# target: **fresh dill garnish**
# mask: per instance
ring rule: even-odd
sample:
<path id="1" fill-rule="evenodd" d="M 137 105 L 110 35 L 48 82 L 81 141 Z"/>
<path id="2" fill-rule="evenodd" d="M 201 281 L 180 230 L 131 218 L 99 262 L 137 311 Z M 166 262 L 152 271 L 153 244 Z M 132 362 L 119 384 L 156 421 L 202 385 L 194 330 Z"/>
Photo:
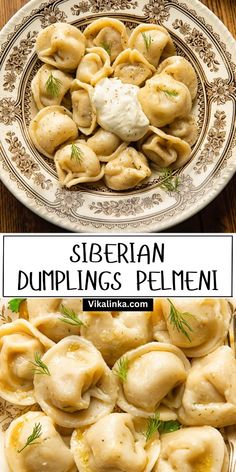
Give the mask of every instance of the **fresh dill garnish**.
<path id="1" fill-rule="evenodd" d="M 181 427 L 181 425 L 178 420 L 170 420 L 168 421 L 160 421 L 159 433 L 162 434 L 170 433 L 179 430 Z"/>
<path id="2" fill-rule="evenodd" d="M 83 158 L 83 153 L 80 148 L 76 144 L 72 143 L 71 146 L 71 159 L 74 159 L 80 163 L 82 162 Z"/>
<path id="3" fill-rule="evenodd" d="M 160 415 L 158 412 L 148 419 L 147 424 L 147 429 L 144 434 L 147 442 L 157 431 L 161 434 L 163 434 L 173 432 L 179 429 L 180 429 L 181 425 L 178 421 L 170 420 L 172 421 L 164 421 L 160 420 Z"/>
<path id="4" fill-rule="evenodd" d="M 151 35 L 148 34 L 148 36 L 146 33 L 142 33 L 143 38 L 147 52 L 148 52 L 153 41 L 153 40 L 151 36 Z"/>
<path id="5" fill-rule="evenodd" d="M 25 444 L 21 449 L 17 450 L 18 453 L 21 453 L 26 447 L 30 445 L 37 444 L 35 441 L 36 440 L 42 435 L 42 427 L 41 423 L 36 423 L 31 434 L 28 437 Z"/>
<path id="6" fill-rule="evenodd" d="M 61 85 L 62 87 L 62 82 L 58 78 L 54 77 L 52 73 L 51 72 L 46 82 L 46 90 L 49 96 L 55 98 L 59 96 Z"/>
<path id="7" fill-rule="evenodd" d="M 8 303 L 8 309 L 10 309 L 13 313 L 17 313 L 19 312 L 21 303 L 22 303 L 27 299 L 25 298 L 13 298 L 15 299 L 11 299 Z"/>
<path id="8" fill-rule="evenodd" d="M 118 361 L 117 366 L 115 370 L 115 373 L 119 378 L 122 382 L 125 382 L 127 379 L 129 364 L 128 360 L 125 356 Z"/>
<path id="9" fill-rule="evenodd" d="M 60 310 L 62 315 L 60 319 L 62 321 L 65 323 L 75 326 L 85 326 L 85 325 L 82 320 L 78 317 L 77 313 L 72 309 L 63 305 L 61 305 Z"/>
<path id="10" fill-rule="evenodd" d="M 181 312 L 177 309 L 169 298 L 167 298 L 168 301 L 170 305 L 170 310 L 169 319 L 171 324 L 180 332 L 191 342 L 191 338 L 188 332 L 192 332 L 193 330 L 192 328 L 186 319 L 186 317 L 190 317 L 195 318 L 193 317 L 195 316 L 188 312 Z"/>
<path id="11" fill-rule="evenodd" d="M 173 176 L 173 171 L 169 168 L 164 168 L 160 170 L 164 181 L 160 184 L 160 187 L 171 192 L 176 192 L 180 191 L 178 189 L 180 182 L 180 180 L 178 176 Z"/>
<path id="12" fill-rule="evenodd" d="M 44 374 L 49 376 L 51 375 L 49 370 L 46 364 L 42 361 L 41 357 L 42 357 L 37 351 L 34 356 L 35 361 L 30 363 L 33 364 L 35 366 L 34 370 L 34 374 Z"/>
<path id="13" fill-rule="evenodd" d="M 100 46 L 107 52 L 110 57 L 111 54 L 112 44 L 113 43 L 104 41 L 100 43 Z"/>

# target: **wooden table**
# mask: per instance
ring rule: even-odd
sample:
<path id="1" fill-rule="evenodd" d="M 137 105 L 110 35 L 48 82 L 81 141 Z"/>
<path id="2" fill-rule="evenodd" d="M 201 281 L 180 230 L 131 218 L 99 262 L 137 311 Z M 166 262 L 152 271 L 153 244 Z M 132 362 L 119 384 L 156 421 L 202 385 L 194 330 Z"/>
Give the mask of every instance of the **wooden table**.
<path id="1" fill-rule="evenodd" d="M 236 194 L 235 190 L 236 184 L 236 177 L 234 177 L 223 192 L 210 204 L 203 210 L 193 217 L 181 224 L 172 228 L 170 232 L 236 232 Z M 64 231 L 58 227 L 51 224 L 37 216 L 18 202 L 15 198 L 0 182 L 0 232 L 59 232 Z M 202 2 L 212 10 L 224 23 L 236 38 L 236 0 L 202 0 Z M 20 9 L 28 0 L 0 0 L 0 26 L 2 27 L 16 11 Z"/>

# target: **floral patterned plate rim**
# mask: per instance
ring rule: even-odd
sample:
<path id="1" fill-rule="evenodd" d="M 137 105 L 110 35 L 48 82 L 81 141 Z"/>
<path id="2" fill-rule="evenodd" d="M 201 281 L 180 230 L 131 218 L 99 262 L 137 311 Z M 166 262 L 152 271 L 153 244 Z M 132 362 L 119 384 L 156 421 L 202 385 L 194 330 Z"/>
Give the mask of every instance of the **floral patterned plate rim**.
<path id="1" fill-rule="evenodd" d="M 160 231 L 168 228 L 188 218 L 210 203 L 225 186 L 233 175 L 236 168 L 235 150 L 236 142 L 236 56 L 235 41 L 225 27 L 213 13 L 197 0 L 191 0 L 191 7 L 182 0 L 48 0 L 40 4 L 38 0 L 32 0 L 9 21 L 0 34 L 1 71 L 0 76 L 1 95 L 0 100 L 0 178 L 10 191 L 25 205 L 40 216 L 65 229 L 78 232 L 129 232 Z M 177 47 L 177 51 L 192 63 L 197 73 L 199 82 L 199 91 L 194 110 L 199 126 L 200 133 L 189 163 L 179 172 L 180 184 L 178 192 L 169 192 L 160 187 L 160 180 L 157 174 L 153 173 L 151 180 L 128 192 L 119 193 L 110 191 L 102 184 L 82 186 L 73 190 L 65 190 L 60 187 L 55 171 L 51 164 L 35 150 L 29 138 L 28 127 L 33 112 L 30 84 L 39 66 L 34 48 L 37 33 L 43 28 L 57 21 L 65 21 L 82 27 L 98 17 L 107 15 L 121 19 L 131 29 L 141 22 L 150 22 L 161 24 L 169 30 Z"/>

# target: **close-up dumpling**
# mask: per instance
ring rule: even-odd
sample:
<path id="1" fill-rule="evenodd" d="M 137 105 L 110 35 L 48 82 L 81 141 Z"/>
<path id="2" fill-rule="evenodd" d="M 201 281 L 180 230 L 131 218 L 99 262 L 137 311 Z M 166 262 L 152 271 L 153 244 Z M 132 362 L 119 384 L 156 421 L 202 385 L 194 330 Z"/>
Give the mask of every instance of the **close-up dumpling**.
<path id="1" fill-rule="evenodd" d="M 91 48 L 87 48 L 85 56 L 81 60 L 77 69 L 76 77 L 79 81 L 87 83 L 94 86 L 98 81 L 106 77 L 108 77 L 112 74 L 113 70 L 110 64 L 110 57 L 104 48 L 100 47 L 95 47 Z"/>
<path id="2" fill-rule="evenodd" d="M 163 130 L 166 134 L 177 137 L 185 141 L 192 147 L 196 142 L 198 138 L 199 132 L 197 123 L 195 118 L 192 114 L 182 118 L 178 118 L 170 124 L 166 126 Z"/>
<path id="3" fill-rule="evenodd" d="M 173 56 L 166 59 L 160 64 L 157 72 L 159 74 L 163 72 L 169 75 L 176 80 L 185 84 L 189 90 L 193 101 L 196 98 L 198 86 L 197 76 L 195 71 L 191 63 L 184 58 L 180 56 Z"/>
<path id="4" fill-rule="evenodd" d="M 153 24 L 140 24 L 133 30 L 129 39 L 128 46 L 133 49 L 136 49 L 143 54 L 143 55 L 156 69 L 158 65 L 161 58 L 164 58 L 175 55 L 175 47 L 170 35 L 167 30 L 163 27 L 159 25 Z"/>
<path id="5" fill-rule="evenodd" d="M 130 414 L 122 413 L 112 413 L 99 420 L 96 424 L 91 426 L 84 431 L 80 430 L 74 431 L 71 442 L 71 447 L 77 467 L 80 472 L 142 472 L 151 472 L 158 458 L 160 449 L 159 433 L 155 433 L 149 441 L 146 441 L 145 435 L 136 428 L 135 422 Z"/>
<path id="6" fill-rule="evenodd" d="M 35 393 L 36 399 L 43 411 L 52 418 L 55 423 L 66 428 L 75 428 L 92 424 L 113 410 L 117 397 L 117 381 L 116 377 L 105 363 L 100 352 L 87 340 L 79 336 L 68 336 L 53 347 L 42 357 L 42 361 L 47 367 L 49 371 L 49 375 L 39 375 L 34 378 Z"/>
<path id="7" fill-rule="evenodd" d="M 109 55 L 112 63 L 123 49 L 124 50 L 127 46 L 128 42 L 128 38 L 126 29 L 124 24 L 120 21 L 116 19 L 112 18 L 105 18 L 107 17 L 93 21 L 84 31 L 84 35 L 87 41 L 87 47 L 97 46 L 102 47 L 106 50 Z"/>
<path id="8" fill-rule="evenodd" d="M 105 168 L 105 182 L 108 188 L 119 191 L 120 190 L 126 190 L 134 187 L 146 178 L 151 176 L 151 172 L 146 157 L 141 153 L 137 151 L 132 147 L 128 147 L 123 151 L 114 159 L 107 164 Z"/>
<path id="9" fill-rule="evenodd" d="M 13 420 L 6 433 L 5 446 L 5 450 L 7 459 L 11 472 L 76 472 L 77 469 L 70 449 L 63 440 L 61 436 L 55 428 L 52 419 L 41 412 L 29 412 Z"/>
<path id="10" fill-rule="evenodd" d="M 0 396 L 9 402 L 18 405 L 31 405 L 35 403 L 35 399 L 33 381 L 35 367 L 34 363 L 36 354 L 41 357 L 54 343 L 40 332 L 26 320 L 16 320 L 13 322 L 5 324 L 0 327 Z"/>
<path id="11" fill-rule="evenodd" d="M 93 92 L 93 87 L 89 84 L 82 82 L 75 78 L 71 86 L 71 94 L 73 115 L 73 119 L 76 124 L 81 132 L 86 135 L 91 135 L 97 125 L 96 118 L 96 109 L 93 104 L 93 101 L 91 100 Z"/>
<path id="12" fill-rule="evenodd" d="M 45 64 L 40 68 L 35 76 L 32 81 L 31 86 L 34 100 L 39 110 L 45 107 L 55 105 L 60 105 L 64 97 L 69 90 L 72 82 L 73 81 L 73 77 L 67 73 Z"/>
<path id="13" fill-rule="evenodd" d="M 93 150 L 99 159 L 100 162 L 108 162 L 112 160 L 120 154 L 124 150 L 125 150 L 128 145 L 127 143 L 122 142 L 120 138 L 113 133 L 100 128 L 87 140 L 87 145 Z"/>
<path id="14" fill-rule="evenodd" d="M 234 353 L 230 347 L 226 346 L 219 346 L 216 350 L 204 357 L 192 360 L 192 366 L 189 372 L 182 400 L 182 405 L 179 410 L 178 415 L 181 422 L 186 425 L 208 425 L 216 427 L 222 427 L 236 424 L 236 361 Z"/>
<path id="15" fill-rule="evenodd" d="M 141 86 L 145 83 L 145 81 L 151 77 L 156 70 L 154 66 L 148 62 L 142 54 L 138 50 L 132 49 L 127 49 L 124 51 L 122 51 L 116 59 L 113 65 L 114 71 L 114 76 L 120 79 L 124 83 L 129 83 L 134 85 Z"/>
<path id="16" fill-rule="evenodd" d="M 153 76 L 151 79 L 147 80 L 145 86 L 139 90 L 138 98 L 144 112 L 152 125 L 158 128 L 163 127 L 173 122 L 177 118 L 181 118 L 189 114 L 192 108 L 192 99 L 188 88 L 181 82 L 177 81 L 170 76 L 162 72 L 161 74 Z"/>
<path id="17" fill-rule="evenodd" d="M 85 38 L 81 31 L 74 26 L 67 23 L 56 22 L 45 28 L 38 34 L 36 42 L 36 51 L 40 60 L 59 69 L 71 71 L 76 69 L 85 51 Z"/>
<path id="18" fill-rule="evenodd" d="M 95 182 L 101 179 L 104 174 L 104 169 L 95 153 L 87 144 L 85 140 L 77 140 L 60 148 L 56 153 L 54 159 L 59 180 L 62 186 L 69 188 L 77 184 L 88 182 Z"/>
<path id="19" fill-rule="evenodd" d="M 161 403 L 170 408 L 179 408 L 181 403 L 181 398 L 188 371 L 190 367 L 190 363 L 180 349 L 170 344 L 165 343 L 151 342 L 128 352 L 115 363 L 113 370 L 119 380 L 119 391 L 117 404 L 123 410 L 135 416 L 148 417 L 153 415 L 157 410 Z"/>
<path id="20" fill-rule="evenodd" d="M 31 122 L 29 128 L 29 134 L 34 144 L 38 151 L 47 157 L 53 159 L 55 151 L 64 143 L 69 140 L 75 140 L 78 136 L 78 130 L 76 125 L 72 118 L 72 114 L 64 107 L 55 105 L 46 107 L 40 110 Z"/>
<path id="21" fill-rule="evenodd" d="M 181 429 L 170 434 L 165 434 L 161 436 L 161 452 L 156 466 L 153 472 L 228 472 L 228 455 L 224 440 L 220 432 L 217 430 L 209 426 L 204 426 L 202 427 L 194 427 Z"/>

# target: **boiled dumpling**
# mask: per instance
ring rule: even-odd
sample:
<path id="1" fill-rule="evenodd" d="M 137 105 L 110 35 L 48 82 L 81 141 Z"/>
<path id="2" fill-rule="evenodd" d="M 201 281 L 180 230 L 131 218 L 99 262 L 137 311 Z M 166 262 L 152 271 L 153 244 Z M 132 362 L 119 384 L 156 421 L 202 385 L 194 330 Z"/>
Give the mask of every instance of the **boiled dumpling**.
<path id="1" fill-rule="evenodd" d="M 106 364 L 98 350 L 87 340 L 78 336 L 69 336 L 62 340 L 52 348 L 43 356 L 42 360 L 48 367 L 50 375 L 39 375 L 34 377 L 35 393 L 36 399 L 43 411 L 51 417 L 55 423 L 66 428 L 74 428 L 92 424 L 102 417 L 111 412 L 115 406 L 117 395 L 117 380 Z"/>
<path id="2" fill-rule="evenodd" d="M 119 392 L 117 404 L 123 410 L 135 416 L 147 417 L 151 416 L 155 413 L 161 402 L 167 406 L 177 408 L 180 406 L 183 387 L 190 366 L 189 362 L 181 350 L 170 344 L 153 342 L 137 348 L 128 352 L 114 365 L 113 370 L 117 375 L 119 379 Z M 127 366 L 127 370 L 126 377 L 122 380 L 119 376 L 120 367 Z"/>
<path id="3" fill-rule="evenodd" d="M 155 67 L 157 67 L 159 63 L 161 57 L 164 58 L 171 56 L 175 54 L 175 47 L 171 37 L 168 32 L 164 27 L 154 24 L 140 24 L 133 30 L 129 39 L 129 48 L 136 49 L 143 54 L 146 59 Z"/>
<path id="4" fill-rule="evenodd" d="M 72 453 L 55 428 L 53 421 L 42 412 L 29 412 L 13 420 L 6 433 L 5 448 L 6 456 L 11 472 L 73 472 L 77 471 L 74 461 Z M 30 443 L 31 444 L 25 447 L 27 440 L 35 431 L 36 435 L 36 439 Z"/>
<path id="5" fill-rule="evenodd" d="M 182 404 L 178 414 L 181 422 L 186 425 L 203 425 L 207 424 L 216 427 L 221 427 L 236 424 L 236 360 L 233 352 L 229 346 L 221 346 L 205 357 L 193 360 L 192 365 L 187 380 L 182 400 Z"/>
<path id="6" fill-rule="evenodd" d="M 181 139 L 170 135 L 165 134 L 163 131 L 157 128 L 150 126 L 149 131 L 146 136 L 146 139 L 144 138 L 141 143 L 141 149 L 144 154 L 152 161 L 158 166 L 163 168 L 171 166 L 173 169 L 177 169 L 181 167 L 189 161 L 191 154 L 191 148 L 189 144 Z"/>
<path id="7" fill-rule="evenodd" d="M 55 105 L 46 107 L 39 111 L 35 118 L 31 121 L 29 129 L 30 136 L 36 148 L 44 155 L 52 159 L 53 159 L 54 154 L 58 147 L 67 141 L 76 139 L 78 135 L 78 130 L 76 125 L 72 118 L 72 114 L 64 107 Z"/>
<path id="8" fill-rule="evenodd" d="M 36 75 L 32 81 L 31 86 L 34 100 L 39 110 L 47 106 L 56 105 L 60 105 L 65 95 L 68 91 L 73 80 L 73 78 L 68 74 L 53 67 L 49 65 L 43 65 L 38 71 Z"/>
<path id="9" fill-rule="evenodd" d="M 71 93 L 73 113 L 73 118 L 79 129 L 83 134 L 88 135 L 92 134 L 97 125 L 96 120 L 96 110 L 91 99 L 93 91 L 93 87 L 91 85 L 87 84 L 75 79 L 71 87 Z"/>
<path id="10" fill-rule="evenodd" d="M 146 157 L 142 153 L 138 152 L 132 147 L 128 147 L 123 151 L 114 159 L 107 164 L 105 168 L 105 182 L 108 187 L 114 190 L 124 190 L 135 187 L 137 185 L 143 180 L 151 175 L 151 173 Z"/>
<path id="11" fill-rule="evenodd" d="M 90 137 L 87 141 L 87 145 L 93 150 L 101 162 L 108 162 L 114 159 L 119 154 L 127 147 L 127 143 L 122 142 L 120 138 L 113 133 L 100 128 L 96 131 L 94 135 Z"/>
<path id="12" fill-rule="evenodd" d="M 137 429 L 135 422 L 131 415 L 124 413 L 112 413 L 99 420 L 97 423 L 84 431 L 78 430 L 73 433 L 71 443 L 71 447 L 79 472 L 135 472 L 151 472 L 158 458 L 160 452 L 158 433 L 155 433 L 149 441 L 146 441 L 144 434 Z"/>
<path id="13" fill-rule="evenodd" d="M 18 405 L 31 405 L 35 403 L 33 380 L 34 374 L 34 365 L 32 364 L 35 360 L 35 354 L 37 353 L 42 356 L 54 343 L 42 334 L 26 320 L 16 320 L 16 321 L 0 326 L 0 396 L 11 403 Z"/>
<path id="14" fill-rule="evenodd" d="M 82 300 L 78 298 L 72 299 L 48 298 L 27 298 L 27 306 L 29 321 L 40 331 L 55 342 L 57 342 L 67 336 L 80 333 L 80 323 L 76 324 L 76 322 L 69 324 L 68 321 L 71 321 L 68 315 L 66 318 L 66 313 L 78 316 L 79 320 L 82 309 Z"/>
<path id="15" fill-rule="evenodd" d="M 87 40 L 88 47 L 96 46 L 104 48 L 110 56 L 112 63 L 120 53 L 123 50 L 127 47 L 128 39 L 126 29 L 123 23 L 116 19 L 110 18 L 102 18 L 92 22 L 89 26 L 85 29 L 84 34 Z"/>
<path id="16" fill-rule="evenodd" d="M 41 61 L 63 70 L 72 70 L 76 69 L 85 51 L 85 38 L 79 29 L 67 23 L 62 23 L 58 22 L 43 29 L 38 35 L 36 42 L 36 51 Z"/>
<path id="17" fill-rule="evenodd" d="M 156 466 L 153 472 L 228 472 L 228 453 L 222 436 L 219 431 L 209 426 L 205 426 L 201 427 L 194 427 L 181 429 L 170 434 L 161 435 L 161 452 Z"/>
<path id="18" fill-rule="evenodd" d="M 177 137 L 185 141 L 191 146 L 193 146 L 196 142 L 198 138 L 198 133 L 199 135 L 197 123 L 195 118 L 192 114 L 187 116 L 182 118 L 178 118 L 172 123 L 166 126 L 163 130 L 166 134 Z"/>
<path id="19" fill-rule="evenodd" d="M 123 83 L 128 83 L 139 86 L 143 85 L 147 79 L 151 77 L 155 71 L 155 67 L 150 64 L 145 58 L 138 50 L 127 49 L 124 51 L 122 51 L 116 59 L 113 65 L 114 71 L 114 77 L 118 77 Z"/>
<path id="20" fill-rule="evenodd" d="M 184 58 L 180 56 L 172 56 L 163 61 L 159 66 L 158 70 L 158 74 L 163 72 L 169 75 L 176 80 L 185 84 L 188 88 L 190 92 L 192 100 L 196 98 L 198 86 L 197 76 L 195 71 L 192 65 Z"/>
<path id="21" fill-rule="evenodd" d="M 113 70 L 110 65 L 110 57 L 103 47 L 94 47 L 92 48 L 87 48 L 85 56 L 81 60 L 77 70 L 76 77 L 79 81 L 87 83 L 93 85 L 93 86 L 100 80 L 111 75 Z"/>

